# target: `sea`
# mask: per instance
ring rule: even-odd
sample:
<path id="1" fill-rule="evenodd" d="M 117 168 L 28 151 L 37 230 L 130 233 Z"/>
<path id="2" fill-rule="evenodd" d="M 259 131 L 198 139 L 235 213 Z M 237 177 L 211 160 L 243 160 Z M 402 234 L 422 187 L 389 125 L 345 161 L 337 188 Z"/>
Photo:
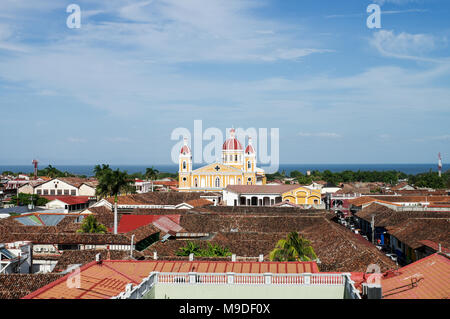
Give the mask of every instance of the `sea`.
<path id="1" fill-rule="evenodd" d="M 280 164 L 278 171 L 282 173 L 283 169 L 288 175 L 291 171 L 297 170 L 305 174 L 308 171 L 318 170 L 319 171 L 329 170 L 332 172 L 339 172 L 347 170 L 356 171 L 384 171 L 393 170 L 403 172 L 407 174 L 417 174 L 431 171 L 437 171 L 437 163 L 432 164 Z M 117 169 L 124 170 L 131 174 L 139 172 L 144 173 L 147 167 L 153 167 L 161 172 L 174 173 L 178 172 L 178 165 L 173 164 L 151 165 L 153 164 L 135 165 L 125 165 L 109 165 L 113 169 Z M 50 164 L 54 167 L 61 171 L 66 171 L 73 174 L 79 175 L 94 176 L 93 169 L 95 165 L 64 165 Z M 33 165 L 0 165 L 0 173 L 6 171 L 11 171 L 15 173 L 33 173 Z M 450 168 L 450 166 L 444 164 L 442 170 L 444 172 Z M 206 164 L 193 165 L 196 169 Z M 47 165 L 40 165 L 38 169 L 43 169 Z M 261 164 L 261 168 L 265 168 Z"/>

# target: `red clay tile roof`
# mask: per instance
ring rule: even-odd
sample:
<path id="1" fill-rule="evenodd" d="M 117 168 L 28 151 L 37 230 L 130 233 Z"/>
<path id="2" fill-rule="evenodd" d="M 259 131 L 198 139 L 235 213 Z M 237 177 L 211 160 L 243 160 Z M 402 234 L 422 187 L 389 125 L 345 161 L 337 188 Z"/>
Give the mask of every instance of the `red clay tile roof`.
<path id="1" fill-rule="evenodd" d="M 419 260 L 400 269 L 388 277 L 381 279 L 383 299 L 448 299 L 450 296 L 450 258 L 444 255 L 437 253 Z"/>
<path id="2" fill-rule="evenodd" d="M 63 202 L 69 205 L 84 204 L 88 202 L 89 200 L 89 196 L 50 196 L 44 195 L 40 197 L 43 197 L 49 200 L 49 201 L 58 200 Z"/>
<path id="3" fill-rule="evenodd" d="M 137 194 L 118 196 L 118 205 L 177 205 L 184 202 L 195 199 L 200 199 L 200 196 L 204 195 L 208 195 L 208 193 L 186 192 L 149 192 L 147 193 Z M 114 204 L 114 198 L 112 197 L 105 199 L 112 204 Z"/>
<path id="4" fill-rule="evenodd" d="M 9 274 L 7 275 L 0 275 L 0 299 L 19 299 L 61 278 L 63 276 L 59 274 Z"/>
<path id="5" fill-rule="evenodd" d="M 368 265 L 372 263 L 378 263 L 383 271 L 396 267 L 394 262 L 361 236 L 356 235 L 346 228 L 328 220 L 335 215 L 324 212 L 314 212 L 290 208 L 277 208 L 269 209 L 266 213 L 262 210 L 248 208 L 239 212 L 227 213 L 224 206 L 220 213 L 192 212 L 182 214 L 180 223 L 188 232 L 216 234 L 208 241 L 228 248 L 238 256 L 255 257 L 262 253 L 267 259 L 269 252 L 273 250 L 278 240 L 286 237 L 288 232 L 297 231 L 311 242 L 314 249 L 321 262 L 319 268 L 323 271 L 344 271 L 357 272 L 365 271 Z M 187 241 L 177 240 L 170 240 L 163 243 L 158 242 L 144 250 L 145 254 L 151 256 L 155 250 L 162 256 L 173 257 L 180 246 L 184 246 Z M 192 240 L 201 245 L 206 245 L 208 240 Z"/>
<path id="6" fill-rule="evenodd" d="M 194 207 L 194 208 L 199 207 L 209 206 L 212 205 L 212 202 L 206 199 L 202 198 L 198 199 L 195 199 L 187 201 L 186 203 Z"/>
<path id="7" fill-rule="evenodd" d="M 94 261 L 97 254 L 100 254 L 102 260 L 128 260 L 130 257 L 130 250 L 65 250 L 60 256 L 56 265 L 53 272 L 57 273 L 66 270 L 70 265 L 79 264 L 84 265 Z M 136 258 L 139 253 L 134 251 L 132 256 Z"/>
<path id="8" fill-rule="evenodd" d="M 423 246 L 424 245 L 419 242 L 423 240 L 428 240 L 440 243 L 445 247 L 450 247 L 450 218 L 413 218 L 405 221 L 394 226 L 388 226 L 387 229 L 390 234 L 413 249 Z"/>
<path id="9" fill-rule="evenodd" d="M 178 272 L 219 273 L 233 272 L 238 273 L 263 273 L 267 272 L 278 273 L 303 273 L 305 272 L 314 273 L 318 272 L 317 266 L 315 262 L 232 262 L 197 261 L 188 262 L 184 261 L 105 261 L 100 264 L 94 261 L 81 267 L 80 274 L 81 288 L 68 288 L 66 282 L 69 278 L 69 274 L 34 292 L 23 298 L 26 299 L 108 299 L 119 294 L 125 290 L 125 286 L 129 283 L 138 284 L 153 271 L 166 272 Z"/>
<path id="10" fill-rule="evenodd" d="M 429 247 L 433 249 L 437 252 L 439 252 L 439 243 L 434 242 L 429 240 L 422 240 L 418 242 L 425 246 Z M 442 243 L 440 248 L 443 253 L 450 253 L 450 249 L 447 248 L 442 246 Z"/>
<path id="11" fill-rule="evenodd" d="M 125 233 L 146 225 L 152 223 L 158 219 L 161 218 L 161 215 L 137 215 L 131 214 L 133 215 L 124 214 L 121 219 L 118 228 L 118 232 L 121 233 Z M 180 215 L 166 215 L 166 217 L 179 221 Z"/>

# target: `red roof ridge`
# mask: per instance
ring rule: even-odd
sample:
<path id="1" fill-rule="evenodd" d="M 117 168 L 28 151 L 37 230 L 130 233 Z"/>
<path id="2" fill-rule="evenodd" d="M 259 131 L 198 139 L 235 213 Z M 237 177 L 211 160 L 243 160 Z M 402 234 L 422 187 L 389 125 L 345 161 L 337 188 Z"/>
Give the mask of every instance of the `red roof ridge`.
<path id="1" fill-rule="evenodd" d="M 42 293 L 47 291 L 60 283 L 65 282 L 68 278 L 68 277 L 72 275 L 72 273 L 67 273 L 66 275 L 51 283 L 43 287 L 42 287 L 35 291 L 29 294 L 22 298 L 20 299 L 32 299 L 36 296 L 41 294 Z M 80 272 L 89 268 L 98 263 L 95 260 L 81 267 L 80 268 Z"/>

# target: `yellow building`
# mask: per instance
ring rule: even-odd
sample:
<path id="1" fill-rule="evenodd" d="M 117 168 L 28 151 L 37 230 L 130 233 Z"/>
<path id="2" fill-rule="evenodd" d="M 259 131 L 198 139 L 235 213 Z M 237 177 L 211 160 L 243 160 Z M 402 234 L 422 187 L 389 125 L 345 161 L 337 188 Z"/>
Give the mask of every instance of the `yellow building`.
<path id="1" fill-rule="evenodd" d="M 265 172 L 256 166 L 256 153 L 250 137 L 248 145 L 244 151 L 242 145 L 236 137 L 234 129 L 230 129 L 230 137 L 224 143 L 222 149 L 222 161 L 210 164 L 200 168 L 193 170 L 192 163 L 192 154 L 185 137 L 183 146 L 181 149 L 179 157 L 179 191 L 221 191 L 229 185 L 262 185 L 266 184 Z"/>
<path id="2" fill-rule="evenodd" d="M 268 206 L 287 205 L 291 204 L 298 205 L 321 205 L 321 191 L 308 186 L 292 185 L 255 185 L 251 186 L 245 185 L 229 185 L 223 192 L 223 201 L 226 206 Z"/>

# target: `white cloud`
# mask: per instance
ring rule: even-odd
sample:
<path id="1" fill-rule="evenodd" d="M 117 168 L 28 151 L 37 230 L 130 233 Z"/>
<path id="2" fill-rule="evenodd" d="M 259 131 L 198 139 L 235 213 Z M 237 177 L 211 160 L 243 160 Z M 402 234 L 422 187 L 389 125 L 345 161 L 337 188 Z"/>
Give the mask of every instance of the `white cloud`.
<path id="1" fill-rule="evenodd" d="M 329 138 L 340 138 L 341 136 L 340 134 L 334 133 L 325 132 L 313 133 L 309 133 L 301 132 L 297 134 L 302 137 L 312 137 Z"/>
<path id="2" fill-rule="evenodd" d="M 131 142 L 131 139 L 130 139 L 126 137 L 109 137 L 105 139 L 106 141 L 114 143 L 127 143 Z"/>
<path id="3" fill-rule="evenodd" d="M 437 60 L 423 57 L 423 55 L 436 49 L 436 39 L 434 36 L 425 34 L 411 34 L 403 32 L 396 35 L 393 31 L 385 30 L 381 30 L 374 33 L 370 43 L 374 47 L 383 55 L 388 57 L 392 57 L 436 62 Z"/>
<path id="4" fill-rule="evenodd" d="M 71 143 L 85 143 L 86 141 L 85 139 L 76 137 L 70 137 L 66 139 L 68 140 L 67 141 Z"/>

